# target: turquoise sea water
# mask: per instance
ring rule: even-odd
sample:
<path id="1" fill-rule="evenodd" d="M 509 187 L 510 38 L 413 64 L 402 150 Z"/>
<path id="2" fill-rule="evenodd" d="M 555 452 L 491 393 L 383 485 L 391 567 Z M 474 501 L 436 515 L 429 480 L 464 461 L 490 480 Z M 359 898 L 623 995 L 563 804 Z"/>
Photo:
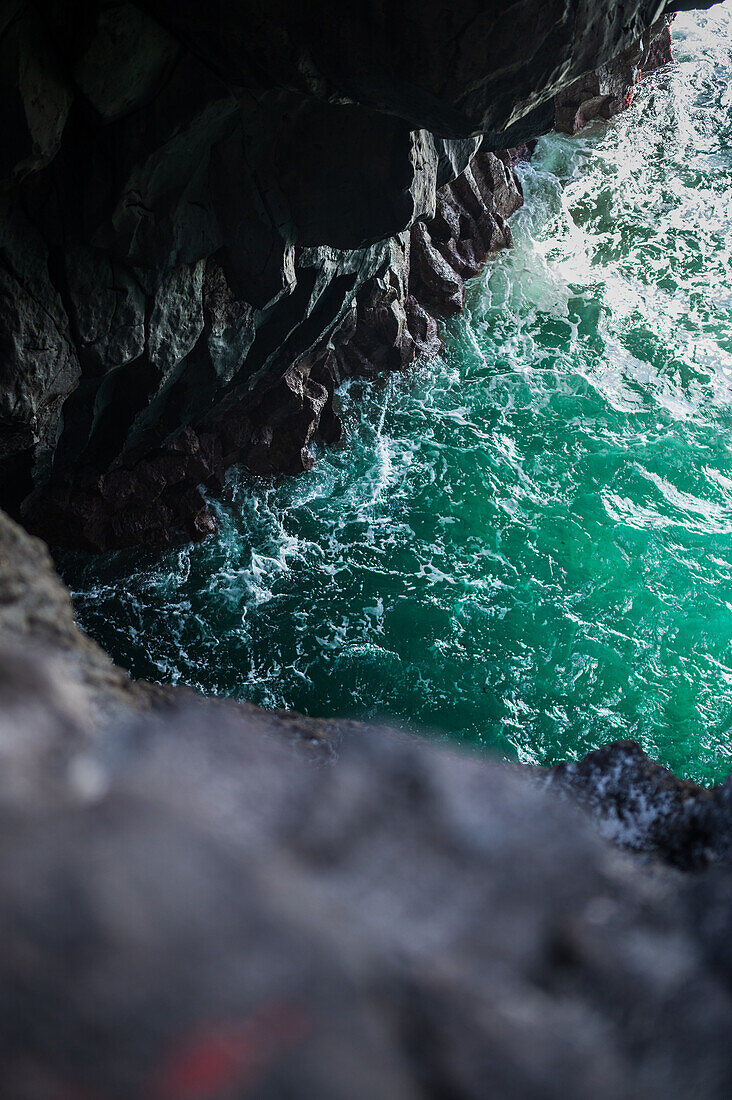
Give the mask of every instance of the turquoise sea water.
<path id="1" fill-rule="evenodd" d="M 228 502 L 217 505 L 221 531 L 213 541 L 162 554 L 145 551 L 62 561 L 83 626 L 135 675 L 325 716 L 379 717 L 492 747 L 507 755 L 543 764 L 577 756 L 609 740 L 631 736 L 679 773 L 712 783 L 732 770 L 732 3 L 680 17 L 675 26 L 676 64 L 644 81 L 631 111 L 576 138 L 547 137 L 521 172 L 527 201 L 513 221 L 516 248 L 497 257 L 470 287 L 466 313 L 447 327 L 444 355 L 378 390 L 353 384 L 340 395 L 349 437 L 344 447 L 323 452 L 313 472 L 275 485 L 233 473 Z"/>

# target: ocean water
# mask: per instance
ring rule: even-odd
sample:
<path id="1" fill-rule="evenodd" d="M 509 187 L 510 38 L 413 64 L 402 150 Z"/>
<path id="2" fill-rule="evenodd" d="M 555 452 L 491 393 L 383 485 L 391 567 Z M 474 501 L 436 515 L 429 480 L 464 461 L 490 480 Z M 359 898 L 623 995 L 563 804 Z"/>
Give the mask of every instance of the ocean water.
<path id="1" fill-rule="evenodd" d="M 543 764 L 576 757 L 605 742 L 630 736 L 681 775 L 715 783 L 732 768 L 732 3 L 679 17 L 674 28 L 676 63 L 643 82 L 631 111 L 576 138 L 547 137 L 521 172 L 527 205 L 513 220 L 515 248 L 498 256 L 470 286 L 465 314 L 447 325 L 443 355 L 378 389 L 353 383 L 340 394 L 348 442 L 322 453 L 313 472 L 275 484 L 233 471 L 226 501 L 216 505 L 221 530 L 212 541 L 161 554 L 147 551 L 61 559 L 83 626 L 135 675 L 321 716 L 376 718 L 493 748 L 502 755 Z"/>

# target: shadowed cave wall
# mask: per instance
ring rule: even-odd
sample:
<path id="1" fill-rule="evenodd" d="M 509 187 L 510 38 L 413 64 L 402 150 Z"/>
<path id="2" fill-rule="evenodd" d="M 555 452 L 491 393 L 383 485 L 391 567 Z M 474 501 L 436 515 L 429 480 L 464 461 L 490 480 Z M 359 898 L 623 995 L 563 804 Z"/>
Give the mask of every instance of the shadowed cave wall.
<path id="1" fill-rule="evenodd" d="M 311 464 L 311 444 L 341 436 L 331 394 L 344 375 L 396 370 L 437 346 L 436 316 L 460 309 L 463 279 L 477 272 L 489 253 L 511 242 L 506 220 L 522 200 L 512 165 L 531 139 L 556 124 L 570 130 L 626 106 L 639 75 L 669 58 L 669 35 L 662 4 L 522 0 L 515 4 L 324 4 L 74 2 L 66 4 L 5 0 L 0 18 L 0 66 L 5 117 L 0 198 L 0 504 L 55 544 L 95 549 L 204 536 L 214 527 L 200 488 L 216 491 L 227 466 L 240 461 L 259 473 L 294 473 Z"/>

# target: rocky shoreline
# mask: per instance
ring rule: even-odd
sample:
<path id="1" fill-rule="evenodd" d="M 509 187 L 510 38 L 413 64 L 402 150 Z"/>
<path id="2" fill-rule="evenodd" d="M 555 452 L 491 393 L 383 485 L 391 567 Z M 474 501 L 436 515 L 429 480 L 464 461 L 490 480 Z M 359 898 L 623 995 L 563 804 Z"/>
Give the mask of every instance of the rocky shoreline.
<path id="1" fill-rule="evenodd" d="M 215 523 L 201 490 L 217 493 L 227 466 L 240 462 L 261 474 L 292 474 L 312 464 L 311 444 L 338 440 L 341 429 L 331 398 L 345 375 L 382 376 L 437 348 L 437 318 L 461 308 L 463 280 L 477 273 L 491 253 L 511 243 L 507 220 L 523 200 L 512 165 L 531 139 L 555 125 L 571 130 L 627 107 L 637 78 L 670 58 L 668 21 L 652 3 L 633 3 L 620 21 L 618 7 L 599 2 L 585 25 L 526 0 L 521 11 L 532 31 L 530 60 L 525 38 L 505 35 L 498 14 L 479 33 L 455 17 L 452 57 L 429 54 L 429 36 L 446 34 L 442 7 L 426 8 L 418 18 L 361 28 L 357 12 L 327 20 L 328 35 L 317 29 L 317 11 L 298 21 L 285 3 L 281 12 L 261 11 L 255 36 L 240 13 L 224 4 L 211 24 L 192 6 L 157 3 L 74 4 L 63 22 L 49 5 L 17 5 L 0 26 L 12 106 L 0 208 L 0 344 L 4 363 L 0 387 L 0 505 L 52 544 L 94 550 L 206 537 Z M 368 46 L 359 77 L 343 70 L 339 50 L 361 31 Z M 496 40 L 507 75 L 494 76 L 482 42 Z M 282 35 L 300 43 L 299 61 L 283 45 Z"/>

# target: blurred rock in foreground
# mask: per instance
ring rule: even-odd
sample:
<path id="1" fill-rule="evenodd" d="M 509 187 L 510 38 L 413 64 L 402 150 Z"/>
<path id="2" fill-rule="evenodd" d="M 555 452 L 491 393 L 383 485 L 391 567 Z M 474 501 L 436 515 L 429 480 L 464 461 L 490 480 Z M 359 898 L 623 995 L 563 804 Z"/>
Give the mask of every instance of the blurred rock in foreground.
<path id="1" fill-rule="evenodd" d="M 728 865 L 729 788 L 707 791 L 676 779 L 630 743 L 620 743 L 550 771 L 495 764 L 481 755 L 350 722 L 323 722 L 195 696 L 192 692 L 132 685 L 74 626 L 68 597 L 41 545 L 5 520 L 0 527 L 0 925 L 0 1076 L 3 1100 L 265 1100 L 484 1097 L 513 1099 L 721 1098 L 732 1094 L 732 873 Z"/>

